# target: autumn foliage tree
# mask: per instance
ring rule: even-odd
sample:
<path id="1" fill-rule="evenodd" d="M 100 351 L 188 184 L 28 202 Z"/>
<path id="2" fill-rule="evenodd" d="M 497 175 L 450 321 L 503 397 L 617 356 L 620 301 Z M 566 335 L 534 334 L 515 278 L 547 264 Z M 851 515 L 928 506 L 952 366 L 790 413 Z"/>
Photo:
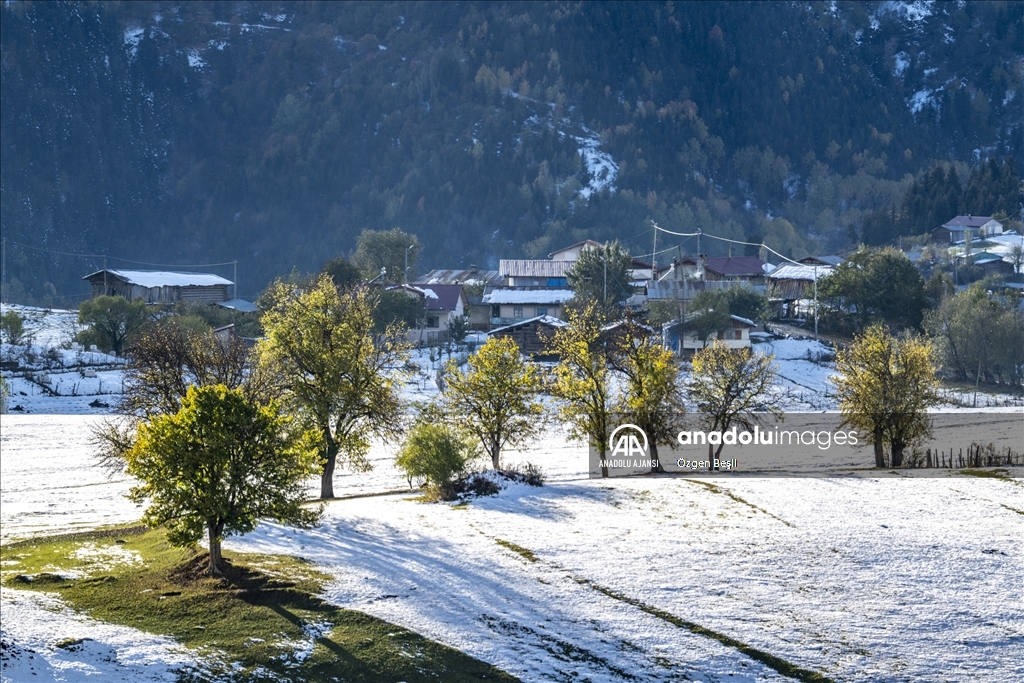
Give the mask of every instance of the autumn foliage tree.
<path id="1" fill-rule="evenodd" d="M 692 362 L 692 375 L 687 387 L 689 395 L 701 414 L 701 422 L 706 430 L 724 432 L 734 425 L 750 431 L 759 423 L 756 413 L 768 413 L 778 417 L 783 413 L 769 392 L 776 376 L 777 368 L 771 355 L 754 354 L 749 348 L 730 349 L 722 342 L 716 340 L 712 345 L 695 353 Z M 720 443 L 717 449 L 709 444 L 709 458 L 719 458 L 725 443 Z"/>
<path id="2" fill-rule="evenodd" d="M 537 434 L 542 423 L 543 407 L 537 399 L 541 386 L 540 372 L 534 365 L 524 361 L 514 340 L 507 337 L 491 337 L 469 358 L 467 370 L 460 371 L 454 362 L 449 363 L 446 379 L 445 404 L 450 415 L 455 416 L 478 438 L 484 450 L 490 457 L 493 469 L 499 469 L 501 452 L 507 446 L 515 446 L 527 443 Z"/>
<path id="3" fill-rule="evenodd" d="M 601 342 L 601 329 L 604 319 L 598 307 L 598 302 L 591 301 L 581 310 L 570 310 L 568 325 L 555 331 L 548 350 L 561 358 L 555 370 L 556 376 L 555 393 L 560 400 L 559 415 L 568 424 L 570 435 L 596 449 L 604 463 L 613 420 L 611 376 L 606 349 Z M 608 477 L 608 466 L 601 466 L 602 476 Z"/>
<path id="4" fill-rule="evenodd" d="M 680 428 L 685 409 L 684 389 L 681 380 L 681 368 L 675 355 L 655 340 L 652 329 L 628 318 L 610 356 L 612 364 L 624 377 L 616 404 L 616 409 L 623 422 L 634 424 L 642 429 L 648 438 L 652 471 L 663 471 L 658 456 L 658 445 L 672 445 Z"/>
<path id="5" fill-rule="evenodd" d="M 333 476 L 339 455 L 356 471 L 366 471 L 371 467 L 367 458 L 371 438 L 392 438 L 400 434 L 401 404 L 398 389 L 401 369 L 406 361 L 408 345 L 401 327 L 391 325 L 383 333 L 375 334 L 373 300 L 364 286 L 341 293 L 327 274 L 321 274 L 307 288 L 280 281 L 275 282 L 263 297 L 268 307 L 261 320 L 267 337 L 258 345 L 262 363 L 274 376 L 288 403 L 320 435 L 321 475 L 321 499 L 333 498 Z"/>
<path id="6" fill-rule="evenodd" d="M 149 502 L 143 520 L 151 526 L 168 525 L 168 540 L 175 545 L 192 545 L 205 534 L 209 544 L 209 574 L 216 576 L 224 571 L 221 542 L 224 536 L 252 531 L 262 517 L 302 526 L 313 525 L 319 516 L 319 510 L 303 507 L 305 480 L 319 469 L 316 451 L 290 419 L 280 415 L 276 402 L 259 407 L 247 399 L 241 390 L 219 386 L 191 387 L 181 401 L 181 408 L 176 413 L 161 415 L 139 425 L 136 440 L 126 455 L 127 471 L 141 482 L 130 490 L 129 498 L 139 503 Z"/>
<path id="7" fill-rule="evenodd" d="M 881 326 L 872 326 L 856 338 L 852 346 L 837 353 L 836 367 L 839 375 L 832 378 L 844 424 L 865 433 L 874 450 L 876 467 L 886 467 L 884 448 L 889 447 L 892 467 L 901 467 L 905 449 L 931 433 L 927 409 L 939 402 L 932 346 L 929 342 L 910 337 L 896 338 Z"/>

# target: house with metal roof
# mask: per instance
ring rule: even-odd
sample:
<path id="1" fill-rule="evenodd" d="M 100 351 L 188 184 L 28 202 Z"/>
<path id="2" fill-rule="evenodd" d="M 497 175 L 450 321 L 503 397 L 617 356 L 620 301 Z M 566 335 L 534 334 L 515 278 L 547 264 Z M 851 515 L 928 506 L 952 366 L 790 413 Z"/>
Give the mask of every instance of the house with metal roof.
<path id="1" fill-rule="evenodd" d="M 432 285 L 438 284 L 451 285 L 459 284 L 466 285 L 500 286 L 504 283 L 504 279 L 497 270 L 480 270 L 474 265 L 467 269 L 438 269 L 432 270 L 417 278 L 417 283 Z"/>
<path id="2" fill-rule="evenodd" d="M 831 266 L 784 264 L 766 275 L 767 287 L 767 295 L 774 315 L 781 318 L 794 318 L 800 312 L 798 302 L 813 298 L 814 283 L 833 273 L 835 269 Z"/>
<path id="3" fill-rule="evenodd" d="M 482 303 L 491 307 L 490 322 L 492 326 L 504 326 L 514 324 L 530 318 L 547 316 L 557 319 L 563 317 L 565 305 L 575 296 L 571 289 L 553 288 L 493 288 L 485 291 Z"/>
<path id="4" fill-rule="evenodd" d="M 731 349 L 749 348 L 751 344 L 750 333 L 756 329 L 757 325 L 754 321 L 731 314 L 727 326 L 718 330 L 708 339 L 699 339 L 696 333 L 686 324 L 691 320 L 692 316 L 687 317 L 686 321 L 674 321 L 663 325 L 662 333 L 663 337 L 663 344 L 677 354 L 682 355 L 707 347 L 716 340 L 720 341 Z"/>
<path id="5" fill-rule="evenodd" d="M 837 255 L 825 255 L 821 256 L 809 256 L 799 260 L 799 264 L 837 267 L 845 261 L 845 259 Z"/>
<path id="6" fill-rule="evenodd" d="M 208 304 L 216 304 L 230 300 L 229 289 L 233 284 L 230 280 L 208 273 L 190 273 L 104 269 L 82 277 L 92 285 L 92 296 L 120 296 L 130 300 L 140 299 L 149 304 L 175 304 L 181 302 Z"/>
<path id="7" fill-rule="evenodd" d="M 556 356 L 547 352 L 550 342 L 556 330 L 566 327 L 568 323 L 550 316 L 543 315 L 521 320 L 511 324 L 492 330 L 487 336 L 501 338 L 511 338 L 517 345 L 521 353 L 530 357 L 535 360 L 556 360 Z"/>
<path id="8" fill-rule="evenodd" d="M 957 216 L 941 226 L 932 231 L 934 240 L 938 242 L 951 243 L 962 242 L 969 233 L 973 238 L 1002 234 L 1004 227 L 1002 223 L 988 216 L 978 216 L 968 215 L 966 216 Z"/>

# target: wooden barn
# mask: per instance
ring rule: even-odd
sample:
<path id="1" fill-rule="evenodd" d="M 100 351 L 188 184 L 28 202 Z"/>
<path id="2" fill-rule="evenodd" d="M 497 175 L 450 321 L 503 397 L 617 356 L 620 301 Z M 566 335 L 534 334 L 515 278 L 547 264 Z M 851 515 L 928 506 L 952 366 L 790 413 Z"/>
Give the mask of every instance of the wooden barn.
<path id="1" fill-rule="evenodd" d="M 508 337 L 515 341 L 521 353 L 536 360 L 542 360 L 555 359 L 553 355 L 546 353 L 551 338 L 555 330 L 567 326 L 567 323 L 556 318 L 544 315 L 532 318 L 493 330 L 489 333 L 489 337 Z"/>
<path id="2" fill-rule="evenodd" d="M 798 301 L 813 298 L 814 283 L 833 273 L 835 269 L 830 266 L 785 264 L 777 268 L 767 275 L 769 302 L 776 317 L 784 318 L 797 316 L 799 306 L 795 305 Z"/>
<path id="3" fill-rule="evenodd" d="M 92 297 L 104 295 L 124 297 L 129 300 L 141 299 L 147 304 L 173 304 L 181 302 L 204 304 L 216 304 L 228 301 L 232 282 L 217 275 L 205 273 L 185 273 L 153 271 L 116 270 L 106 269 L 90 274 L 82 278 L 92 283 Z"/>

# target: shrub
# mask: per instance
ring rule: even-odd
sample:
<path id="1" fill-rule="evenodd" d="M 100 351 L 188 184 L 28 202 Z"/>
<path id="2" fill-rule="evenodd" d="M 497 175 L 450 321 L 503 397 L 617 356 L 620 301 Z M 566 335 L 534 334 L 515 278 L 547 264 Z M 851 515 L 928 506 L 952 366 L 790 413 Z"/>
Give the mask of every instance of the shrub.
<path id="1" fill-rule="evenodd" d="M 453 480 L 464 471 L 465 467 L 478 453 L 475 443 L 448 425 L 432 423 L 421 420 L 411 430 L 396 460 L 397 466 L 403 470 L 409 478 L 425 478 L 428 490 L 443 499 L 453 499 L 456 493 L 452 486 Z"/>
<path id="2" fill-rule="evenodd" d="M 24 318 L 16 311 L 10 309 L 0 314 L 0 338 L 5 343 L 16 345 L 22 342 L 24 335 Z"/>

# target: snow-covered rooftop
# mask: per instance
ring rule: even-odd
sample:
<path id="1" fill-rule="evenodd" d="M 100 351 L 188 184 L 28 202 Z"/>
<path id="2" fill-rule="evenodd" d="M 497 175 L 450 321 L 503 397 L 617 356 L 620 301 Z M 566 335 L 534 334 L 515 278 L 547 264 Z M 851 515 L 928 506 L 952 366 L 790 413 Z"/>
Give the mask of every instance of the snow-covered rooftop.
<path id="1" fill-rule="evenodd" d="M 536 316 L 536 317 L 523 320 L 519 322 L 492 330 L 488 334 L 490 335 L 536 322 L 547 326 L 560 328 L 568 326 L 568 323 L 552 316 L 546 315 Z"/>
<path id="2" fill-rule="evenodd" d="M 564 304 L 573 298 L 574 291 L 566 289 L 496 289 L 484 294 L 482 303 L 487 304 Z"/>
<path id="3" fill-rule="evenodd" d="M 766 276 L 769 280 L 802 280 L 813 281 L 817 278 L 820 279 L 832 273 L 834 269 L 829 266 L 819 266 L 787 264 L 778 267 Z"/>
<path id="4" fill-rule="evenodd" d="M 198 286 L 233 285 L 231 281 L 214 274 L 206 273 L 187 273 L 160 271 L 115 270 L 110 268 L 107 273 L 126 282 L 147 288 L 169 286 Z M 91 280 L 102 275 L 105 271 L 101 270 L 84 277 L 85 280 Z"/>

